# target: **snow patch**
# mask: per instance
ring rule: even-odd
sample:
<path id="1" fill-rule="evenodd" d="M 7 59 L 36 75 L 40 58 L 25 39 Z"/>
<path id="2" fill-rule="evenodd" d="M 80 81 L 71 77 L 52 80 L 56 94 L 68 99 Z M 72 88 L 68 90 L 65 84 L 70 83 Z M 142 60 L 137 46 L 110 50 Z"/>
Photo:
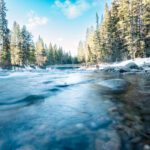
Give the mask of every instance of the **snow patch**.
<path id="1" fill-rule="evenodd" d="M 139 67 L 143 67 L 145 71 L 146 68 L 146 70 L 150 70 L 150 58 L 137 58 L 134 60 L 128 60 L 120 62 L 110 63 L 112 64 L 108 63 L 100 63 L 99 66 L 99 70 L 102 70 L 109 67 L 116 68 L 124 67 L 128 64 L 132 62 L 139 66 Z M 88 67 L 80 67 L 79 70 L 82 70 L 93 71 L 97 70 L 96 65 L 94 65 L 87 68 Z"/>
<path id="2" fill-rule="evenodd" d="M 117 67 L 121 67 L 127 65 L 129 63 L 133 62 L 139 66 L 140 67 L 144 66 L 146 64 L 150 64 L 150 58 L 137 58 L 134 60 L 128 60 L 117 63 L 114 63 L 111 65 L 108 66 Z"/>

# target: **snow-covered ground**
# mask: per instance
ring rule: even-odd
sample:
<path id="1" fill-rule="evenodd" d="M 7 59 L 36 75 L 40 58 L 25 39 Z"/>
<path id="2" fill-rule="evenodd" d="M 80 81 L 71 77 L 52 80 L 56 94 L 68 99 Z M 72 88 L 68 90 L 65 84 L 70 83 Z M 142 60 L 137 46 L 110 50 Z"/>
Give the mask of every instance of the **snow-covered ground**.
<path id="1" fill-rule="evenodd" d="M 146 64 L 150 64 L 150 58 L 137 58 L 134 60 L 128 60 L 117 63 L 112 64 L 110 65 L 109 63 L 109 67 L 110 66 L 114 67 L 112 66 L 117 67 L 121 67 L 127 65 L 129 63 L 133 62 L 139 66 L 140 67 L 144 66 Z"/>
<path id="2" fill-rule="evenodd" d="M 110 63 L 101 63 L 99 64 L 99 68 L 100 70 L 103 69 L 110 67 L 119 68 L 124 67 L 128 64 L 132 62 L 139 66 L 140 67 L 142 67 L 146 69 L 147 68 L 149 68 L 150 70 L 150 67 L 147 66 L 150 66 L 150 58 L 137 58 L 134 60 L 128 60 L 120 62 Z M 91 66 L 87 68 L 85 67 L 78 68 L 81 70 L 92 70 L 90 71 L 95 70 L 97 70 L 96 66 Z"/>

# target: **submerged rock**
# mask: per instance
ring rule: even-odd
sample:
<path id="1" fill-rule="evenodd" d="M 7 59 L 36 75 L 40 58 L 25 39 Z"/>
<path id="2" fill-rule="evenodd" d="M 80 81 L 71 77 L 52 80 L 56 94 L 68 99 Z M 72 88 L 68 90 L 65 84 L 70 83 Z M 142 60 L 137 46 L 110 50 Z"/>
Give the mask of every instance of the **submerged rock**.
<path id="1" fill-rule="evenodd" d="M 86 126 L 91 130 L 96 130 L 109 127 L 111 125 L 113 121 L 111 119 L 107 118 L 101 118 L 96 122 L 91 122 Z"/>
<path id="2" fill-rule="evenodd" d="M 150 145 L 144 145 L 144 150 L 150 150 Z"/>
<path id="3" fill-rule="evenodd" d="M 109 150 L 111 149 L 116 150 L 120 150 L 121 148 L 121 141 L 119 136 L 116 131 L 110 130 L 99 130 L 97 134 L 97 139 L 95 141 L 95 150 Z"/>
<path id="4" fill-rule="evenodd" d="M 120 73 L 124 73 L 132 71 L 129 69 L 131 68 L 124 67 L 122 67 L 118 69 L 119 74 Z"/>
<path id="5" fill-rule="evenodd" d="M 127 89 L 130 84 L 130 83 L 125 80 L 121 79 L 112 79 L 108 80 L 105 80 L 100 82 L 99 84 L 102 88 L 102 91 L 105 92 L 106 92 L 121 93 L 127 90 Z"/>
<path id="6" fill-rule="evenodd" d="M 95 145 L 95 150 L 110 150 L 111 149 L 116 150 L 120 150 L 120 146 L 121 148 L 120 144 L 121 143 L 119 143 L 115 141 L 116 142 L 112 141 L 106 142 L 100 140 L 96 140 Z"/>
<path id="7" fill-rule="evenodd" d="M 113 112 L 117 112 L 117 107 L 111 107 L 113 108 L 109 108 L 108 111 L 108 112 L 112 113 Z"/>

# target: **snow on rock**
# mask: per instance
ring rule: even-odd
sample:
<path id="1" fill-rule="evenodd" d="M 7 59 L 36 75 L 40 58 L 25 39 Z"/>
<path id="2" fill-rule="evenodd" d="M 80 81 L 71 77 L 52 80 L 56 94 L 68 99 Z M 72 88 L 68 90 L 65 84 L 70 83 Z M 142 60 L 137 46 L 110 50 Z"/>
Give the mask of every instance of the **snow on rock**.
<path id="1" fill-rule="evenodd" d="M 125 66 L 130 63 L 134 63 L 138 66 L 141 67 L 147 64 L 148 65 L 150 65 L 150 58 L 137 58 L 134 60 L 128 60 L 116 63 L 110 64 L 106 64 L 113 67 L 120 67 Z"/>
<path id="2" fill-rule="evenodd" d="M 78 69 L 78 70 L 82 71 L 86 70 L 84 71 L 92 71 L 101 70 L 107 72 L 118 72 L 122 73 L 127 72 L 138 72 L 142 70 L 144 71 L 148 71 L 149 73 L 150 69 L 150 58 L 137 58 L 134 60 L 128 60 L 120 62 L 110 63 L 101 63 L 97 65 L 87 66 L 89 67 L 83 66 Z"/>
<path id="3" fill-rule="evenodd" d="M 143 67 L 144 71 L 146 68 L 146 70 L 150 70 L 150 58 L 137 58 L 134 60 L 128 60 L 120 62 L 111 63 L 111 64 L 109 63 L 105 64 L 107 63 L 99 64 L 100 67 L 98 68 L 102 70 L 104 69 L 111 68 L 111 69 L 113 68 L 117 69 L 118 68 L 126 69 L 124 70 L 129 71 L 128 69 L 140 69 L 138 68 Z"/>
<path id="4" fill-rule="evenodd" d="M 139 67 L 135 62 L 131 62 L 127 64 L 126 63 L 125 67 L 131 69 L 139 69 Z"/>

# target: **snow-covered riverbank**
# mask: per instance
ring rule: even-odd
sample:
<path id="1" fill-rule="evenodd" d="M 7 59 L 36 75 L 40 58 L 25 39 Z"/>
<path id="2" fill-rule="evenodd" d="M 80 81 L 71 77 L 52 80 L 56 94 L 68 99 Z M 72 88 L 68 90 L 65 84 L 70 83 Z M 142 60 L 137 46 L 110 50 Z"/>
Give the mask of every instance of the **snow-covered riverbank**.
<path id="1" fill-rule="evenodd" d="M 141 71 L 140 72 L 142 71 L 143 72 L 147 71 L 145 72 L 150 72 L 150 58 L 138 58 L 134 60 L 128 60 L 120 62 L 110 63 L 101 63 L 96 66 L 96 65 L 91 66 L 87 67 L 82 67 L 78 69 L 81 70 L 95 71 L 97 70 L 109 72 L 119 72 L 121 73 L 134 71 L 134 72 L 138 71 L 137 72 Z"/>
<path id="2" fill-rule="evenodd" d="M 99 70 L 103 71 L 110 71 L 110 70 L 114 72 L 117 71 L 119 72 L 121 68 L 121 72 L 130 72 L 131 70 L 128 69 L 132 69 L 132 71 L 137 71 L 135 69 L 142 71 L 146 71 L 150 72 L 150 58 L 137 58 L 134 60 L 128 60 L 120 62 L 110 63 L 99 63 L 96 67 L 96 65 L 86 67 L 84 66 L 80 67 L 77 64 L 78 67 L 73 67 L 75 65 L 71 65 L 73 66 L 71 67 L 68 67 L 68 65 L 64 65 L 63 67 L 59 65 L 50 66 L 43 68 L 41 68 L 37 66 L 31 66 L 17 67 L 15 66 L 11 68 L 11 71 L 29 71 L 33 72 L 36 71 L 54 71 L 58 69 L 58 70 L 65 69 L 76 69 L 82 71 L 95 71 Z M 5 69 L 0 68 L 0 71 L 4 71 Z"/>
<path id="3" fill-rule="evenodd" d="M 137 58 L 134 60 L 128 60 L 120 62 L 116 63 L 118 62 L 111 64 L 107 64 L 103 66 L 109 66 L 107 65 L 114 67 L 122 67 L 127 65 L 127 64 L 132 62 L 136 64 L 141 67 L 148 64 L 150 65 L 150 58 Z"/>

